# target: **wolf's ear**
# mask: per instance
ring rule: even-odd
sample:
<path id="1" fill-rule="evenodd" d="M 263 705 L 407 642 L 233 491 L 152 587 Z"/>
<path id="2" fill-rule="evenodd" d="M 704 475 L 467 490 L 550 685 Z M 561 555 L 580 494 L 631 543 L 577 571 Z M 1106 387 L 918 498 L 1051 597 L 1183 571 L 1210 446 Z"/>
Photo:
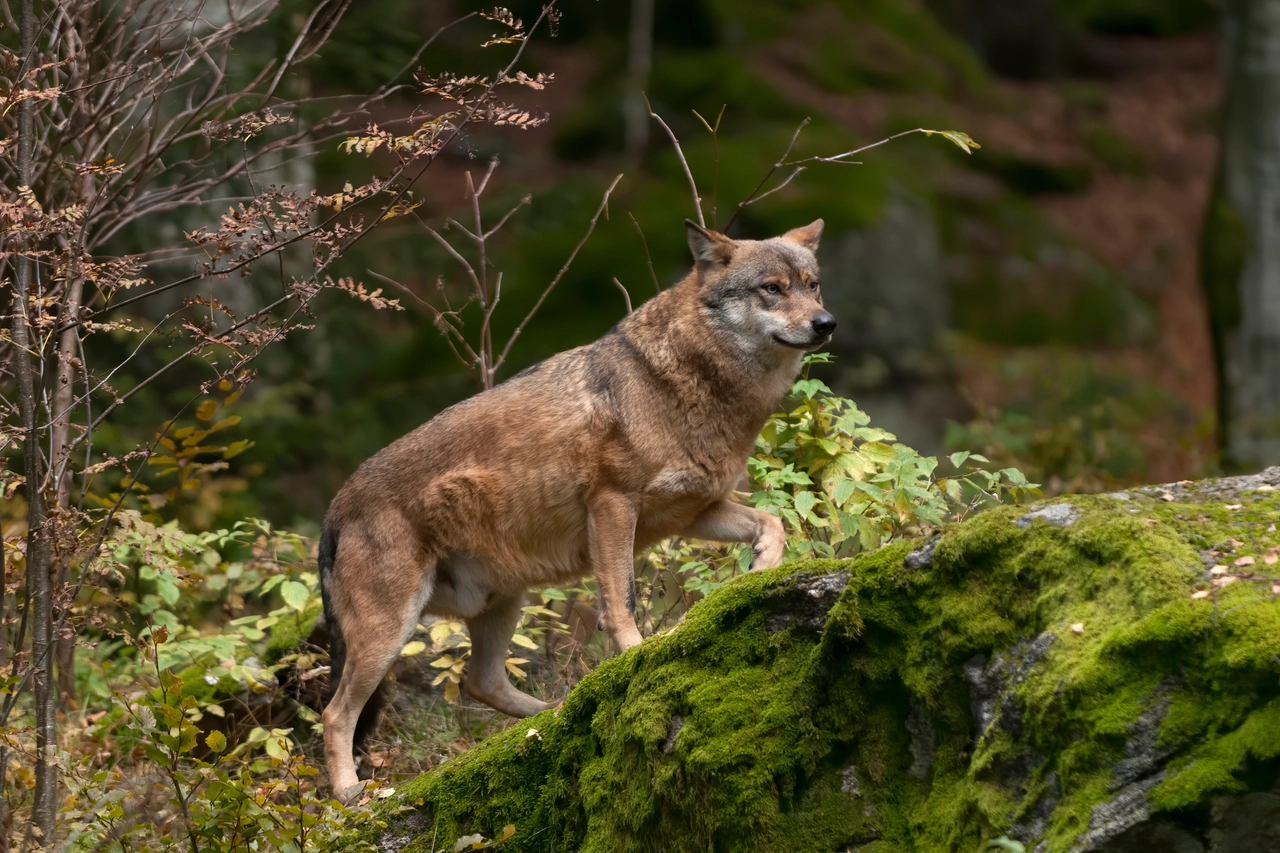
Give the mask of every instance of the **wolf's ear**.
<path id="1" fill-rule="evenodd" d="M 729 262 L 733 253 L 733 242 L 724 235 L 707 229 L 686 218 L 688 242 L 698 268 L 723 266 Z"/>
<path id="2" fill-rule="evenodd" d="M 793 229 L 785 233 L 782 238 L 798 244 L 812 251 L 816 251 L 823 231 L 824 223 L 823 219 L 818 219 L 804 227 Z"/>

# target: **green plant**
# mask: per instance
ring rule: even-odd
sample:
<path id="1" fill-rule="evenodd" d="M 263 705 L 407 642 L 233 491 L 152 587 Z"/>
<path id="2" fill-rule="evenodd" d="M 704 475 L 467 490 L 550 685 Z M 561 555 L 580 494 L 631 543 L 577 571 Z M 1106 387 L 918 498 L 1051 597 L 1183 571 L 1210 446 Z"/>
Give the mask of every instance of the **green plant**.
<path id="1" fill-rule="evenodd" d="M 847 558 L 908 536 L 920 536 L 952 520 L 961 519 L 977 508 L 1036 494 L 1039 488 L 1014 467 L 987 470 L 988 458 L 965 451 L 953 453 L 949 459 L 954 475 L 938 477 L 938 461 L 895 441 L 895 435 L 869 425 L 869 418 L 853 401 L 834 395 L 822 381 L 809 377 L 809 365 L 829 362 L 828 354 L 807 355 L 802 373 L 783 409 L 766 422 L 748 465 L 751 504 L 780 516 L 789 529 L 786 559 Z M 643 623 L 654 631 L 673 623 L 692 603 L 750 567 L 750 548 L 673 540 L 656 545 L 642 560 L 639 572 Z"/>

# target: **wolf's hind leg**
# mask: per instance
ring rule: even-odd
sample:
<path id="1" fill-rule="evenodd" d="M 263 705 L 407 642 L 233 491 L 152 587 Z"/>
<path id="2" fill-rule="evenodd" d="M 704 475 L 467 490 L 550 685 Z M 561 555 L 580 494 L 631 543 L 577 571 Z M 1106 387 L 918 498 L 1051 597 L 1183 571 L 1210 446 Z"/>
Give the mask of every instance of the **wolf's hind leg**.
<path id="1" fill-rule="evenodd" d="M 472 644 L 472 650 L 465 683 L 466 692 L 471 696 L 497 710 L 515 717 L 527 717 L 554 706 L 530 696 L 513 686 L 508 679 L 505 667 L 506 654 L 518 621 L 523 594 L 497 598 L 480 614 L 466 620 Z"/>
<path id="2" fill-rule="evenodd" d="M 741 505 L 724 498 L 704 510 L 681 535 L 687 537 L 707 540 L 752 543 L 754 556 L 750 567 L 752 571 L 774 567 L 782 562 L 786 541 L 786 534 L 781 522 L 777 517 L 765 511 Z"/>
<path id="3" fill-rule="evenodd" d="M 422 606 L 430 592 L 432 574 L 409 548 L 384 548 L 379 551 L 353 536 L 342 540 L 335 570 L 330 579 L 332 606 L 346 645 L 340 680 L 323 713 L 325 751 L 331 787 L 340 799 L 359 783 L 353 758 L 354 737 L 361 712 L 414 632 Z"/>

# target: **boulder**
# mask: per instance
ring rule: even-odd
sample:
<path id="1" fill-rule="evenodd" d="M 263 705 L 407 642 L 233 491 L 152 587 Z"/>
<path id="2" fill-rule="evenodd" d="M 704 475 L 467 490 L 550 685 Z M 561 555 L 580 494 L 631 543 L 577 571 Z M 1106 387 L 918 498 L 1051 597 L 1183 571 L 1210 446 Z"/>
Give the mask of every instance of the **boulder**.
<path id="1" fill-rule="evenodd" d="M 369 837 L 383 852 L 448 850 L 465 835 L 499 838 L 514 824 L 505 851 L 860 851 L 964 851 L 1262 853 L 1280 850 L 1280 606 L 1276 592 L 1280 467 L 1249 477 L 1170 485 L 989 510 L 949 528 L 934 542 L 903 542 L 848 561 L 803 562 L 737 578 L 698 603 L 681 625 L 602 665 L 571 692 L 560 708 L 523 720 L 381 800 Z"/>

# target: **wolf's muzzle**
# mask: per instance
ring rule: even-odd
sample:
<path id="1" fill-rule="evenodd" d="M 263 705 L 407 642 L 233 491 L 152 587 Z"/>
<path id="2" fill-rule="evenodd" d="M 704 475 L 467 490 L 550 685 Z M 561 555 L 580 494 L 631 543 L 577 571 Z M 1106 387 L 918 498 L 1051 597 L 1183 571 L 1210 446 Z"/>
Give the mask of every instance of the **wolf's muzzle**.
<path id="1" fill-rule="evenodd" d="M 836 327 L 836 321 L 834 317 L 828 313 L 824 312 L 820 312 L 813 317 L 811 321 L 811 326 L 815 335 L 820 338 L 824 338 L 830 335 Z"/>

